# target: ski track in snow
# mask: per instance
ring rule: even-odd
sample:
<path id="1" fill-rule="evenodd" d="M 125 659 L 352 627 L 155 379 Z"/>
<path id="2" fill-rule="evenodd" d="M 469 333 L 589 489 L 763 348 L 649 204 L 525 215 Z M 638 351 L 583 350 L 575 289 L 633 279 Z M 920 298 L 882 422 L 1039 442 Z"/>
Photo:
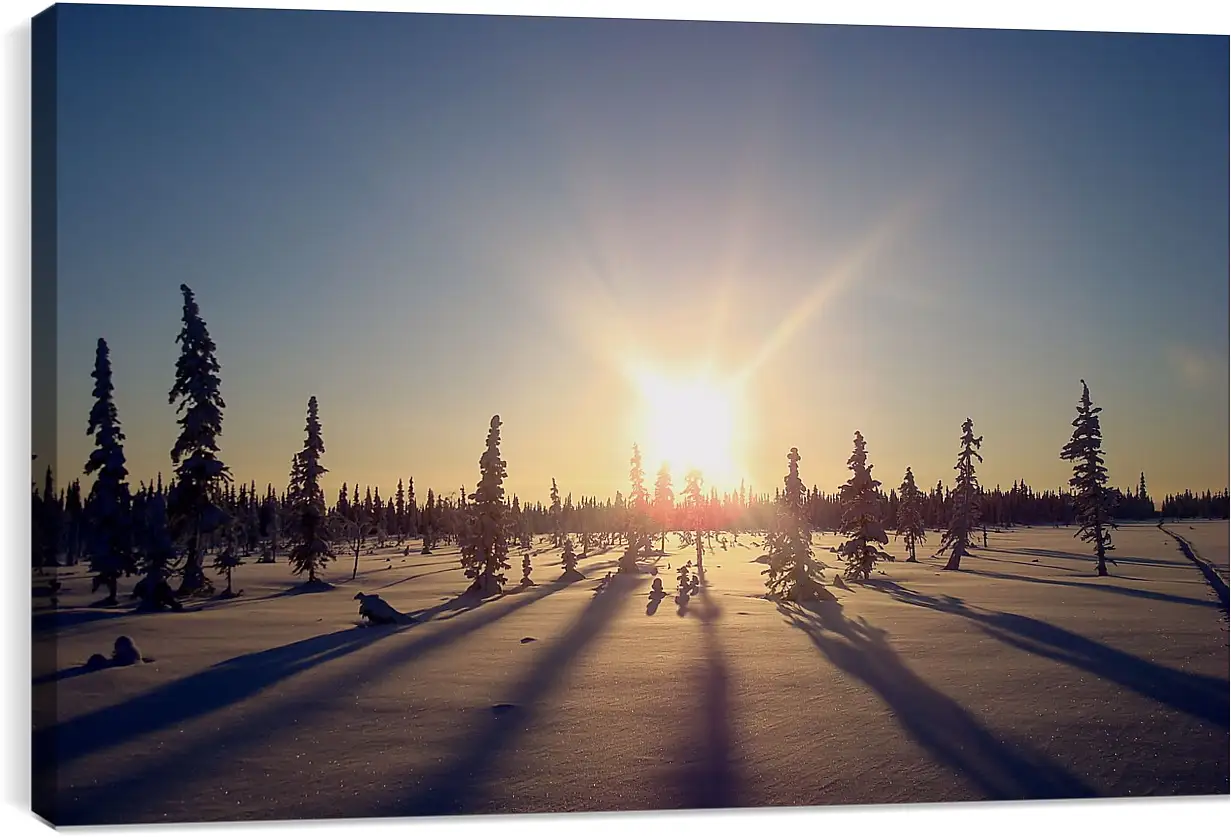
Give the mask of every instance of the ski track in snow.
<path id="1" fill-rule="evenodd" d="M 1199 521 L 1191 524 L 1174 524 L 1160 527 L 1180 543 L 1182 552 L 1199 568 L 1219 597 L 1225 611 L 1229 604 L 1228 581 L 1228 527 L 1226 522 Z"/>

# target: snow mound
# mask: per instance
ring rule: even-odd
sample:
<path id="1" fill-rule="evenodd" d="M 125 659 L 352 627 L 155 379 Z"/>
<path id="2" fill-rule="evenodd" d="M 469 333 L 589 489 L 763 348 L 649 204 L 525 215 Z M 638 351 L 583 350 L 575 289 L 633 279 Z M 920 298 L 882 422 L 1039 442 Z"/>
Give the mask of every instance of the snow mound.
<path id="1" fill-rule="evenodd" d="M 112 665 L 124 666 L 141 663 L 141 655 L 132 639 L 122 634 L 115 641 L 111 661 Z"/>
<path id="2" fill-rule="evenodd" d="M 355 595 L 354 599 L 360 602 L 359 613 L 369 624 L 392 625 L 404 625 L 414 623 L 414 618 L 395 609 L 386 602 L 379 595 L 360 592 Z"/>
<path id="3" fill-rule="evenodd" d="M 319 593 L 328 592 L 336 589 L 336 585 L 318 579 L 317 580 L 307 581 L 300 584 L 291 589 L 293 593 Z"/>

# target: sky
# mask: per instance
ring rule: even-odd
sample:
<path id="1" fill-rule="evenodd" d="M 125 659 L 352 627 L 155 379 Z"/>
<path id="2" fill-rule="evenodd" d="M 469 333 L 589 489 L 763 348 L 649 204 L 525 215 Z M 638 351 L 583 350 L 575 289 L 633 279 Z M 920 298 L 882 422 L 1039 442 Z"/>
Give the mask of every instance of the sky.
<path id="1" fill-rule="evenodd" d="M 983 435 L 981 483 L 1057 488 L 1072 472 L 1060 458 L 1085 378 L 1101 413 L 1111 483 L 1129 488 L 1144 471 L 1152 494 L 1227 487 L 1229 404 L 1228 36 L 1205 36 L 61 5 L 57 41 L 56 424 L 33 432 L 69 479 L 86 463 L 95 341 L 107 339 L 132 482 L 171 472 L 176 413 L 169 403 L 184 282 L 192 288 L 216 345 L 226 406 L 219 452 L 237 480 L 285 488 L 291 457 L 302 445 L 308 396 L 319 398 L 330 499 L 343 481 L 389 490 L 413 475 L 418 492 L 473 490 L 490 416 L 501 415 L 508 491 L 545 502 L 553 478 L 573 496 L 627 493 L 631 444 L 653 447 L 643 382 L 650 376 L 686 382 L 700 374 L 730 385 L 735 415 L 718 420 L 686 386 L 657 397 L 653 409 L 699 439 L 722 435 L 732 462 L 722 480 L 769 492 L 782 485 L 788 448 L 799 448 L 803 482 L 833 492 L 844 480 L 856 429 L 886 490 L 911 466 L 920 485 L 951 484 L 963 419 Z M 673 452 L 647 450 L 647 472 Z"/>

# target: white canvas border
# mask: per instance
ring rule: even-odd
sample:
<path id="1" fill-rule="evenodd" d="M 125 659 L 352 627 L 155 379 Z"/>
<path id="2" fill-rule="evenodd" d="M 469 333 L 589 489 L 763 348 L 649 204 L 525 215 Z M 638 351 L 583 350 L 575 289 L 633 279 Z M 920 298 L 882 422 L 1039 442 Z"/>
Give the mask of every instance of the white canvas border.
<path id="1" fill-rule="evenodd" d="M 475 836 L 499 831 L 502 838 L 544 838 L 585 830 L 596 838 L 634 830 L 666 835 L 691 830 L 720 834 L 735 831 L 813 829 L 832 834 L 946 836 L 993 834 L 1001 837 L 1114 833 L 1120 838 L 1182 832 L 1215 834 L 1216 823 L 1229 823 L 1231 797 L 1092 803 L 964 804 L 760 810 L 712 813 L 451 818 L 70 829 L 99 834 L 210 835 L 282 837 L 305 832 L 332 838 L 357 827 L 388 834 Z M 30 429 L 29 150 L 29 18 L 51 4 L 9 1 L 3 4 L 4 28 L 3 143 L 3 249 L 6 280 L 0 287 L 0 364 L 0 476 L 0 502 L 7 548 L 3 554 L 5 605 L 3 654 L 7 688 L 0 692 L 0 786 L 4 791 L 0 813 L 0 833 L 6 838 L 41 833 L 48 828 L 29 812 L 29 631 L 25 557 L 28 553 L 28 456 Z M 1044 1 L 995 4 L 936 0 L 927 4 L 878 0 L 856 3 L 706 0 L 450 0 L 446 2 L 298 2 L 196 3 L 167 0 L 131 5 L 161 5 L 547 15 L 959 27 L 1224 34 L 1231 32 L 1231 8 L 1209 0 L 1104 3 Z"/>

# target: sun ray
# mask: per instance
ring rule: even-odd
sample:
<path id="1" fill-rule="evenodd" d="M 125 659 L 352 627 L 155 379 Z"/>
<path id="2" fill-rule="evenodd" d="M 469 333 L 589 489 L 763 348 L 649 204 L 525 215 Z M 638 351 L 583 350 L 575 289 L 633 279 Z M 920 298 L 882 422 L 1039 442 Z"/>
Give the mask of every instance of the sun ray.
<path id="1" fill-rule="evenodd" d="M 799 304 L 793 307 L 774 330 L 770 333 L 752 358 L 735 376 L 736 382 L 745 382 L 777 352 L 828 303 L 853 284 L 890 243 L 900 236 L 921 208 L 921 201 L 905 201 L 856 245 L 833 270 L 824 276 Z"/>

